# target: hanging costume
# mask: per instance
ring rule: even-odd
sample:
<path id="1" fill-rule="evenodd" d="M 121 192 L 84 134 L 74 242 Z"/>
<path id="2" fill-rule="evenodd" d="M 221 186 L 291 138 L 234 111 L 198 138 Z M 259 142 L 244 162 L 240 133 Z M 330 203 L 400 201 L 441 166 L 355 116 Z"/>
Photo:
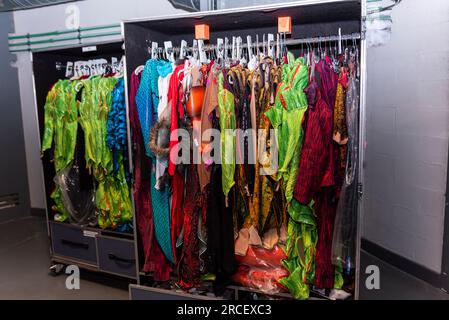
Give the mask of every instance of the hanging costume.
<path id="1" fill-rule="evenodd" d="M 64 221 L 71 211 L 74 219 L 78 220 L 80 212 L 69 198 L 68 191 L 75 190 L 73 185 L 69 186 L 70 182 L 67 177 L 75 172 L 69 166 L 73 160 L 77 136 L 78 121 L 84 134 L 84 144 L 86 167 L 93 175 L 97 183 L 94 201 L 99 212 L 98 223 L 101 228 L 110 228 L 115 229 L 127 224 L 132 218 L 132 212 L 129 188 L 126 182 L 122 155 L 118 156 L 116 164 L 116 173 L 112 174 L 114 170 L 111 152 L 106 144 L 108 112 L 112 104 L 112 92 L 118 79 L 110 77 L 106 78 L 97 76 L 86 80 L 60 80 L 49 93 L 45 109 L 45 128 L 42 151 L 49 149 L 54 135 L 55 141 L 55 152 L 54 152 L 56 175 L 55 179 L 57 186 L 51 197 L 55 200 L 55 210 L 62 214 L 58 221 Z M 65 186 L 66 190 L 62 193 L 61 186 Z M 123 95 L 123 90 L 118 93 Z M 80 98 L 78 92 L 82 92 Z"/>
<path id="2" fill-rule="evenodd" d="M 282 184 L 287 205 L 287 210 L 290 216 L 288 223 L 288 236 L 286 250 L 288 256 L 284 263 L 290 274 L 279 282 L 287 287 L 295 298 L 307 298 L 309 294 L 306 280 L 313 275 L 313 255 L 316 235 L 314 234 L 315 220 L 310 210 L 305 210 L 293 197 L 293 188 L 298 176 L 298 169 L 303 137 L 302 121 L 307 108 L 307 98 L 304 91 L 308 83 L 308 69 L 303 58 L 294 59 L 293 55 L 289 53 L 288 59 L 289 63 L 283 65 L 282 81 L 278 87 L 276 95 L 276 104 L 265 113 L 277 131 L 277 142 L 279 153 L 279 168 L 277 174 L 277 179 Z M 298 246 L 298 241 L 302 241 L 302 246 Z"/>
<path id="3" fill-rule="evenodd" d="M 71 165 L 66 167 L 57 173 L 53 179 L 61 196 L 64 208 L 69 213 L 70 223 L 82 226 L 95 226 L 97 223 L 97 218 L 95 202 L 95 184 L 93 178 L 86 169 L 86 165 L 84 145 L 85 138 L 83 128 L 79 125 L 77 128 L 75 152 L 73 161 Z M 82 88 L 79 90 L 77 89 L 83 82 L 76 80 L 72 82 L 72 90 L 76 96 L 76 104 L 80 103 L 81 99 Z M 55 221 L 57 219 L 55 214 Z"/>
<path id="4" fill-rule="evenodd" d="M 234 179 L 235 167 L 235 148 L 236 144 L 234 132 L 236 128 L 235 108 L 234 103 L 234 97 L 225 79 L 225 70 L 219 74 L 217 79 L 218 83 L 218 103 L 220 127 L 221 143 L 222 174 L 222 190 L 226 198 L 235 183 Z"/>
<path id="5" fill-rule="evenodd" d="M 56 172 L 57 175 L 61 170 L 70 166 L 74 156 L 75 150 L 78 121 L 77 122 L 78 113 L 76 101 L 76 92 L 72 83 L 67 80 L 59 80 L 52 88 L 47 95 L 45 106 L 44 125 L 44 133 L 42 145 L 42 153 L 51 148 L 54 140 L 54 148 L 53 159 Z M 65 207 L 60 187 L 58 185 L 50 196 L 55 201 L 55 205 L 53 209 L 61 214 L 59 221 L 64 221 L 69 217 L 69 213 Z"/>
<path id="6" fill-rule="evenodd" d="M 230 80 L 229 85 L 234 97 L 236 124 L 237 129 L 236 134 L 236 152 L 235 156 L 236 160 L 235 179 L 236 192 L 235 207 L 235 215 L 234 219 L 237 226 L 241 226 L 250 210 L 249 205 L 249 198 L 254 188 L 254 183 L 255 169 L 254 162 L 250 163 L 250 156 L 253 156 L 253 161 L 256 161 L 253 152 L 253 144 L 255 144 L 251 123 L 250 104 L 250 90 L 247 79 L 249 71 L 239 65 L 231 68 L 227 74 Z"/>
<path id="7" fill-rule="evenodd" d="M 116 84 L 112 93 L 112 105 L 108 113 L 106 142 L 108 147 L 113 152 L 113 173 L 117 174 L 119 170 L 119 164 L 118 157 L 122 155 L 125 166 L 127 168 L 128 158 L 128 151 L 127 147 L 128 143 L 127 138 L 126 115 L 126 111 L 124 89 L 124 81 L 122 77 Z"/>
<path id="8" fill-rule="evenodd" d="M 182 173 L 176 170 L 176 166 L 170 155 L 168 168 L 168 172 L 171 177 L 172 198 L 171 203 L 171 230 L 169 234 L 171 239 L 173 250 L 174 261 L 177 262 L 176 247 L 177 240 L 181 233 L 183 222 L 183 214 L 182 210 L 184 190 L 184 181 L 185 177 L 183 171 Z M 170 81 L 168 97 L 168 101 L 171 106 L 170 133 L 174 134 L 179 127 L 180 119 L 184 119 L 184 111 L 182 105 L 182 86 L 181 82 L 184 76 L 184 65 L 180 65 L 174 68 Z M 174 155 L 178 154 L 178 140 L 170 138 L 169 153 Z"/>
<path id="9" fill-rule="evenodd" d="M 136 102 L 146 155 L 155 160 L 155 155 L 151 152 L 149 144 L 150 140 L 150 131 L 151 127 L 157 120 L 157 110 L 155 109 L 158 105 L 159 100 L 157 84 L 159 75 L 157 69 L 161 64 L 166 63 L 160 60 L 149 59 L 146 64 L 142 76 L 139 88 L 136 95 Z M 167 259 L 173 263 L 174 261 L 173 247 L 170 238 L 170 214 L 168 185 L 159 190 L 155 188 L 156 182 L 156 172 L 155 161 L 152 161 L 151 167 L 150 180 L 151 199 L 152 203 L 155 233 L 156 238 Z"/>
<path id="10" fill-rule="evenodd" d="M 202 191 L 210 182 L 212 159 L 204 159 L 211 152 L 212 146 L 211 139 L 206 139 L 205 134 L 207 131 L 213 128 L 213 112 L 218 106 L 218 85 L 217 78 L 218 72 L 216 65 L 212 65 L 206 81 L 206 88 L 201 116 L 201 125 L 200 130 L 202 141 L 201 140 L 202 158 L 201 162 L 198 166 L 199 183 Z M 214 151 L 219 154 L 219 150 Z"/>
<path id="11" fill-rule="evenodd" d="M 162 251 L 154 235 L 154 225 L 153 208 L 151 204 L 150 177 L 151 159 L 146 156 L 144 143 L 143 143 L 135 98 L 140 84 L 140 75 L 136 75 L 133 71 L 130 81 L 129 112 L 130 123 L 132 128 L 132 139 L 134 159 L 134 182 L 133 193 L 135 209 L 136 221 L 138 232 L 143 249 L 144 261 L 142 271 L 147 272 L 154 272 L 154 279 L 157 281 L 167 281 L 170 277 L 171 268 Z"/>
<path id="12" fill-rule="evenodd" d="M 313 199 L 315 203 L 313 207 L 317 220 L 318 241 L 316 249 L 315 268 L 315 284 L 320 288 L 333 288 L 334 282 L 334 268 L 331 261 L 331 245 L 336 206 L 336 199 L 334 190 L 335 182 L 336 147 L 332 141 L 333 123 L 333 109 L 335 102 L 337 76 L 329 66 L 329 61 L 320 60 L 315 66 L 315 72 L 312 76 L 312 81 L 305 91 L 307 95 L 309 107 L 304 125 L 305 135 L 299 165 L 299 172 L 294 191 L 294 198 L 302 205 L 309 205 Z"/>
<path id="13" fill-rule="evenodd" d="M 110 228 L 114 229 L 132 220 L 132 213 L 129 189 L 126 179 L 122 156 L 119 156 L 120 165 L 117 174 L 113 174 L 113 166 L 112 153 L 106 145 L 107 122 L 109 110 L 112 104 L 112 91 L 118 79 L 111 77 L 100 77 L 96 76 L 83 83 L 82 101 L 79 106 L 80 119 L 80 123 L 85 133 L 86 163 L 88 168 L 92 170 L 94 176 L 98 184 L 96 192 L 96 205 L 100 212 L 98 223 L 101 228 Z"/>

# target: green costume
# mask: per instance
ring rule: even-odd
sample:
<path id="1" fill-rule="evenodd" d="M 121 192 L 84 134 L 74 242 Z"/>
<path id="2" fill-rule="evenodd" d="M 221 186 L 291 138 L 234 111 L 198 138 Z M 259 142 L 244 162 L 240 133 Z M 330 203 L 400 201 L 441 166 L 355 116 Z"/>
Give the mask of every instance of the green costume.
<path id="1" fill-rule="evenodd" d="M 298 176 L 299 164 L 303 135 L 302 121 L 308 105 L 307 98 L 304 91 L 308 84 L 308 68 L 303 58 L 294 59 L 292 54 L 288 53 L 289 63 L 283 65 L 282 76 L 282 81 L 278 87 L 274 106 L 266 111 L 266 115 L 275 129 L 279 155 L 279 166 L 277 179 L 283 187 L 289 213 L 288 236 L 285 248 L 287 259 L 283 262 L 290 275 L 280 280 L 280 283 L 287 287 L 293 296 L 297 299 L 305 299 L 309 297 L 309 288 L 308 283 L 312 283 L 314 276 L 314 261 L 315 249 L 317 241 L 316 222 L 311 206 L 305 206 L 297 202 L 293 197 L 293 190 Z"/>
<path id="2" fill-rule="evenodd" d="M 76 83 L 68 80 L 59 80 L 52 88 L 47 95 L 46 102 L 44 109 L 44 134 L 42 146 L 42 152 L 44 152 L 52 147 L 54 141 L 54 163 L 56 175 L 63 169 L 71 165 L 73 161 L 75 149 L 78 123 L 77 120 L 78 116 L 75 87 Z M 64 221 L 68 218 L 69 214 L 65 208 L 63 202 L 60 188 L 57 186 L 51 195 L 55 203 L 54 210 L 60 213 L 59 221 Z"/>
<path id="3" fill-rule="evenodd" d="M 82 102 L 79 107 L 80 119 L 80 123 L 85 133 L 85 154 L 87 167 L 93 174 L 98 184 L 96 192 L 96 206 L 100 213 L 98 220 L 100 228 L 110 228 L 115 229 L 119 224 L 131 221 L 132 217 L 132 212 L 129 188 L 126 182 L 123 161 L 123 154 L 119 154 L 119 170 L 116 176 L 113 175 L 113 169 L 112 152 L 107 146 L 106 141 L 108 112 L 112 102 L 112 97 L 111 93 L 118 79 L 111 77 L 106 78 L 102 77 L 94 77 L 90 81 L 86 81 L 84 85 Z"/>
<path id="4" fill-rule="evenodd" d="M 100 213 L 98 223 L 101 228 L 115 228 L 120 224 L 132 221 L 132 211 L 130 194 L 126 179 L 122 153 L 119 154 L 119 169 L 117 175 L 113 174 L 112 152 L 107 146 L 106 141 L 108 112 L 112 103 L 112 92 L 118 79 L 113 77 L 102 77 L 98 76 L 87 80 L 61 80 L 56 83 L 47 95 L 45 107 L 45 126 L 42 147 L 43 152 L 51 148 L 54 140 L 54 164 L 57 175 L 62 169 L 72 166 L 76 144 L 78 120 L 83 129 L 85 138 L 85 156 L 87 169 L 92 173 L 98 183 L 95 198 L 96 206 Z M 60 213 L 59 222 L 67 219 L 69 214 L 63 203 L 62 193 L 58 185 L 51 196 L 55 203 L 54 210 Z M 82 99 L 78 105 L 76 98 L 77 91 L 82 88 Z"/>
<path id="5" fill-rule="evenodd" d="M 218 78 L 218 101 L 221 142 L 222 175 L 222 186 L 224 195 L 227 196 L 232 187 L 234 186 L 235 182 L 234 178 L 235 168 L 236 136 L 235 137 L 236 121 L 234 99 L 234 95 L 224 87 L 224 78 L 223 73 L 219 73 Z"/>
<path id="6" fill-rule="evenodd" d="M 308 68 L 302 58 L 295 60 L 290 53 L 289 65 L 284 63 L 282 73 L 282 81 L 278 87 L 274 106 L 264 113 L 270 121 L 272 125 L 276 129 L 276 136 L 279 154 L 279 166 L 277 179 L 283 183 L 285 191 L 285 195 L 288 203 L 292 200 L 294 187 L 298 173 L 300 155 L 303 136 L 302 123 L 303 116 L 307 109 L 307 98 L 304 91 L 308 84 Z"/>

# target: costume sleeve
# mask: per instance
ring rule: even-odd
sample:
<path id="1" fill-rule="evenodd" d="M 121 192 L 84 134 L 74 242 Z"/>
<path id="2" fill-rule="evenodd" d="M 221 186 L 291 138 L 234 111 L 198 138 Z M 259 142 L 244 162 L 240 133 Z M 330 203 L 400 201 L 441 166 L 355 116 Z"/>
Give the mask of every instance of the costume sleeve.
<path id="1" fill-rule="evenodd" d="M 52 144 L 54 131 L 55 127 L 55 106 L 54 104 L 56 96 L 56 92 L 55 85 L 49 92 L 46 98 L 46 102 L 44 108 L 44 132 L 42 146 L 42 152 L 43 152 L 51 148 Z"/>

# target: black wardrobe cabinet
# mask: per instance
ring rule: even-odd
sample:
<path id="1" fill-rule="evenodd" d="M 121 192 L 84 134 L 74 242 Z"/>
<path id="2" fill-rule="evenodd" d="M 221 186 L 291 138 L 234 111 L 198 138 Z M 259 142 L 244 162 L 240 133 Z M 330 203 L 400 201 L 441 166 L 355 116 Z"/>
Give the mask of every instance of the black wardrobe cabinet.
<path id="1" fill-rule="evenodd" d="M 55 186 L 53 179 L 55 175 L 54 165 L 51 161 L 53 150 L 49 150 L 44 153 L 42 160 L 46 204 L 48 233 L 50 244 L 51 271 L 56 274 L 62 272 L 65 265 L 75 265 L 88 270 L 120 276 L 134 282 L 137 278 L 137 274 L 135 237 L 133 233 L 125 233 L 101 229 L 96 227 L 83 227 L 67 222 L 62 223 L 54 221 L 54 213 L 51 208 L 54 203 L 50 196 Z M 44 109 L 47 93 L 59 79 L 66 79 L 65 74 L 67 62 L 73 62 L 79 60 L 87 60 L 104 58 L 110 63 L 112 56 L 120 60 L 123 55 L 123 41 L 116 42 L 79 45 L 62 47 L 58 49 L 34 51 L 32 55 L 35 98 L 39 125 L 40 141 L 42 141 L 44 129 Z"/>
<path id="2" fill-rule="evenodd" d="M 247 35 L 251 35 L 254 42 L 257 34 L 261 43 L 263 34 L 271 33 L 277 35 L 277 18 L 281 16 L 292 16 L 292 30 L 291 39 L 302 39 L 314 37 L 336 36 L 340 27 L 342 34 L 360 33 L 362 39 L 356 43 L 359 45 L 360 71 L 359 146 L 358 167 L 363 169 L 363 155 L 365 111 L 365 59 L 366 47 L 364 37 L 365 1 L 357 0 L 305 0 L 296 2 L 284 4 L 194 13 L 129 20 L 122 22 L 122 33 L 125 39 L 126 73 L 127 83 L 125 90 L 129 85 L 130 74 L 140 65 L 144 65 L 150 57 L 149 47 L 153 41 L 163 46 L 164 41 L 172 41 L 174 47 L 180 46 L 181 40 L 186 40 L 190 47 L 194 38 L 194 24 L 208 24 L 210 28 L 210 43 L 215 44 L 218 38 L 223 38 L 227 37 L 232 40 L 232 36 L 240 36 L 245 40 Z M 144 285 L 148 280 L 144 273 L 139 273 L 137 280 L 138 284 L 130 286 L 130 299 L 195 299 L 194 295 L 156 288 Z M 362 202 L 363 170 L 358 176 L 358 215 L 356 245 L 357 250 L 355 282 L 355 298 L 358 299 L 360 273 L 359 269 L 360 251 L 360 229 Z M 235 290 L 234 298 L 238 299 L 240 293 L 256 290 L 234 286 L 230 286 L 230 290 Z M 289 50 L 295 53 L 302 47 L 298 45 L 289 46 Z M 288 298 L 289 294 L 281 294 L 281 298 Z"/>

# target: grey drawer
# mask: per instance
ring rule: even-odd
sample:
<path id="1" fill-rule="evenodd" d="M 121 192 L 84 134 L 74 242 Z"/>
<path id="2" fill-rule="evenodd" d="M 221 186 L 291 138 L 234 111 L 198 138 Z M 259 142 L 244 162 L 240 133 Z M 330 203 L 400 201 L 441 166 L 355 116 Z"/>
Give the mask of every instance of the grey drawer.
<path id="1" fill-rule="evenodd" d="M 53 251 L 54 254 L 87 262 L 92 264 L 97 265 L 97 251 L 95 237 L 84 236 L 83 230 L 77 227 L 60 223 L 51 223 L 51 232 Z"/>
<path id="2" fill-rule="evenodd" d="M 133 278 L 136 278 L 136 263 L 134 245 L 133 241 L 124 239 L 99 236 L 97 238 L 99 262 L 100 270 L 108 272 Z"/>

